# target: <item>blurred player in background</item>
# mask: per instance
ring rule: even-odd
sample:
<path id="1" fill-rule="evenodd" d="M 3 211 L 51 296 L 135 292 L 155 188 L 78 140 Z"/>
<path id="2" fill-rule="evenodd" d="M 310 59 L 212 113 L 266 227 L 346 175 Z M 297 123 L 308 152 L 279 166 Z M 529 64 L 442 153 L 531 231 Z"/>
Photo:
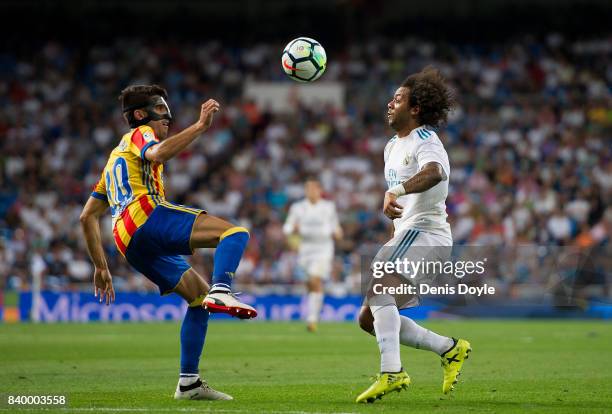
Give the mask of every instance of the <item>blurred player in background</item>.
<path id="1" fill-rule="evenodd" d="M 252 307 L 239 301 L 231 292 L 232 279 L 250 236 L 248 231 L 198 209 L 173 204 L 166 201 L 162 175 L 164 163 L 178 154 L 210 127 L 214 115 L 219 109 L 219 103 L 211 99 L 202 104 L 199 119 L 192 125 L 173 136 L 167 137 L 172 115 L 166 101 L 167 91 L 156 85 L 149 86 L 139 85 L 125 88 L 119 97 L 125 118 L 131 128 L 122 138 L 111 154 L 99 180 L 80 215 L 89 253 L 95 266 L 94 281 L 94 293 L 108 304 L 116 297 L 101 240 L 99 220 L 110 205 L 116 247 L 132 266 L 156 284 L 162 294 L 177 293 L 189 304 L 181 329 L 181 363 L 180 376 L 175 395 L 175 399 L 229 400 L 230 396 L 212 389 L 199 378 L 199 363 L 208 326 L 209 312 L 223 312 L 243 318 L 256 317 L 256 312 Z M 203 277 L 190 267 L 182 255 L 191 255 L 196 248 L 216 248 L 211 290 Z"/>
<path id="2" fill-rule="evenodd" d="M 381 248 L 374 261 L 392 262 L 397 259 L 420 260 L 421 256 L 415 249 L 422 253 L 423 249 L 451 249 L 452 237 L 447 218 L 445 201 L 447 197 L 450 167 L 446 150 L 433 129 L 446 121 L 447 115 L 454 105 L 452 94 L 438 70 L 428 67 L 419 73 L 409 76 L 396 91 L 388 106 L 388 124 L 397 133 L 387 144 L 384 150 L 385 178 L 389 187 L 384 197 L 383 212 L 394 223 L 394 237 Z M 472 349 L 467 341 L 439 335 L 422 327 L 411 319 L 399 314 L 399 309 L 415 306 L 420 302 L 418 297 L 403 298 L 384 294 L 367 298 L 367 306 L 362 307 L 359 319 L 360 326 L 367 332 L 376 335 L 381 357 L 381 372 L 374 383 L 365 391 L 357 397 L 357 402 L 372 402 L 390 392 L 405 389 L 410 383 L 410 378 L 404 370 L 400 358 L 400 343 L 414 348 L 429 350 L 441 356 L 444 373 L 442 390 L 446 394 L 452 390 L 464 361 Z"/>
<path id="3" fill-rule="evenodd" d="M 309 177 L 306 181 L 304 187 L 306 198 L 291 205 L 283 230 L 286 235 L 298 234 L 300 238 L 298 253 L 298 265 L 307 279 L 307 329 L 312 332 L 316 331 L 324 299 L 324 281 L 330 277 L 334 255 L 334 239 L 338 240 L 342 239 L 342 230 L 339 223 L 335 205 L 332 201 L 322 199 L 322 189 L 319 180 L 314 177 Z"/>

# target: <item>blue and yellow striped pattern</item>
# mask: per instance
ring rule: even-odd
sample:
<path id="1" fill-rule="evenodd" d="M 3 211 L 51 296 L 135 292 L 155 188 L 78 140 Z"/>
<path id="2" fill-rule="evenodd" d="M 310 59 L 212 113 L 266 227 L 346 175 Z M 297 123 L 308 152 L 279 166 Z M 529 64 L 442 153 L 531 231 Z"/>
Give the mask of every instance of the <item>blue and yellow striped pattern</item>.
<path id="1" fill-rule="evenodd" d="M 197 216 L 203 212 L 203 210 L 189 207 L 183 205 L 173 204 L 168 202 L 164 200 L 159 203 L 159 204 L 168 208 L 188 213 L 192 214 Z"/>

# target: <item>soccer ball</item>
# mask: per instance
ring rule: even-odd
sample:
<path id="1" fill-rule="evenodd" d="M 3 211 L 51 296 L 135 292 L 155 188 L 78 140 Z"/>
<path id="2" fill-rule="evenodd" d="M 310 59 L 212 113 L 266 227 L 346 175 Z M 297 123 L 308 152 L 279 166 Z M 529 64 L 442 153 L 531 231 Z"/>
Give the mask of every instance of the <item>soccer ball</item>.
<path id="1" fill-rule="evenodd" d="M 292 79 L 301 82 L 311 82 L 317 80 L 325 71 L 327 60 L 325 51 L 319 42 L 313 39 L 305 37 L 299 37 L 288 43 L 283 52 L 281 60 L 282 67 L 285 73 Z"/>

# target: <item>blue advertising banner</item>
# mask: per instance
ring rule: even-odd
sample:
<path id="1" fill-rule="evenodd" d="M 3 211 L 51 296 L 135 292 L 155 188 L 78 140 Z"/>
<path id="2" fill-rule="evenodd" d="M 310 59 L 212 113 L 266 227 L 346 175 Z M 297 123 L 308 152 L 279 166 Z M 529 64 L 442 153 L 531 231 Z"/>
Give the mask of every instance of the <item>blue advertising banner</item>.
<path id="1" fill-rule="evenodd" d="M 182 320 L 187 305 L 178 295 L 160 296 L 156 293 L 119 292 L 116 296 L 116 302 L 110 306 L 102 305 L 90 292 L 42 292 L 37 310 L 33 309 L 32 293 L 22 291 L 19 302 L 19 320 L 24 321 L 32 320 L 36 316 L 40 322 L 73 322 L 108 321 L 113 322 L 128 321 L 137 322 Z M 560 309 L 548 304 L 522 304 L 514 302 L 503 303 L 496 306 L 472 305 L 456 307 L 448 307 L 441 304 L 425 300 L 423 306 L 402 310 L 401 313 L 414 319 L 471 317 L 486 318 L 498 317 L 521 318 L 592 318 L 612 319 L 612 306 L 595 302 L 586 309 Z M 307 311 L 305 297 L 290 295 L 265 295 L 259 296 L 242 294 L 241 299 L 255 307 L 259 313 L 255 321 L 287 321 L 304 319 Z M 322 321 L 351 321 L 357 319 L 362 301 L 361 297 L 357 295 L 342 297 L 326 296 L 321 316 Z M 232 319 L 226 315 L 216 314 L 214 319 Z M 36 311 L 38 315 L 32 315 Z"/>
<path id="2" fill-rule="evenodd" d="M 186 306 L 181 298 L 175 295 L 161 297 L 156 294 L 124 293 L 117 293 L 115 303 L 110 306 L 103 304 L 89 292 L 41 292 L 38 309 L 38 321 L 43 322 L 77 322 L 100 321 L 153 321 L 176 320 L 182 319 Z M 35 319 L 31 312 L 36 312 L 32 305 L 33 298 L 31 292 L 21 292 L 19 304 L 20 320 Z"/>
<path id="3" fill-rule="evenodd" d="M 177 294 L 162 297 L 155 293 L 132 293 L 120 292 L 116 294 L 116 302 L 110 306 L 102 305 L 90 292 L 42 292 L 37 312 L 38 320 L 42 322 L 136 321 L 158 321 L 181 320 L 186 310 L 186 304 Z M 302 296 L 276 295 L 257 296 L 242 294 L 240 299 L 254 306 L 258 312 L 257 320 L 262 321 L 268 320 L 285 321 L 303 319 L 306 311 L 306 302 Z M 356 319 L 360 309 L 362 300 L 359 295 L 342 297 L 326 297 L 321 316 L 322 321 L 350 321 Z M 33 312 L 31 292 L 21 292 L 19 302 L 20 320 L 25 321 L 30 320 Z M 416 319 L 426 318 L 436 308 L 426 306 L 409 310 L 409 315 Z M 225 315 L 215 315 L 215 318 L 231 318 Z"/>

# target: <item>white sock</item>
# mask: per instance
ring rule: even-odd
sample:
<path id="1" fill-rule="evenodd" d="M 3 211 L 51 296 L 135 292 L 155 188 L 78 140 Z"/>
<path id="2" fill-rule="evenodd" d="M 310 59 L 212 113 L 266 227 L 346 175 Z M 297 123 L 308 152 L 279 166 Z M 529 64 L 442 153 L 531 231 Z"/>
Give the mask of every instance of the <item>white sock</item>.
<path id="1" fill-rule="evenodd" d="M 417 349 L 422 349 L 432 351 L 439 355 L 440 355 L 448 350 L 453 346 L 454 342 L 451 338 L 442 336 L 419 325 L 414 321 L 408 317 L 400 316 L 401 324 L 399 335 L 400 343 Z"/>
<path id="2" fill-rule="evenodd" d="M 190 385 L 194 383 L 199 379 L 199 375 L 197 374 L 182 374 L 181 372 L 179 379 L 179 385 L 182 386 L 186 386 Z"/>
<path id="3" fill-rule="evenodd" d="M 400 343 L 399 336 L 401 323 L 399 312 L 396 306 L 392 305 L 387 305 L 383 306 L 371 306 L 371 310 L 374 318 L 374 328 L 381 356 L 381 372 L 399 372 L 402 368 L 400 356 Z"/>
<path id="4" fill-rule="evenodd" d="M 309 292 L 307 298 L 307 307 L 308 305 L 307 314 L 307 323 L 317 323 L 319 319 L 323 303 L 323 293 L 319 292 Z"/>

